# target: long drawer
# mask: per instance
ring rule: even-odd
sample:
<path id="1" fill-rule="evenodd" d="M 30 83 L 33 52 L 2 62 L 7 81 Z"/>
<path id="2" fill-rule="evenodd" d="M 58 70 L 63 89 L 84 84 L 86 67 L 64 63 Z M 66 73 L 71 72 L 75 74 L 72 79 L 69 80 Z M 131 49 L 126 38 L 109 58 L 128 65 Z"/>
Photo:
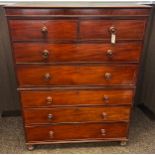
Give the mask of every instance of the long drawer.
<path id="1" fill-rule="evenodd" d="M 113 139 L 122 138 L 126 139 L 128 132 L 128 124 L 126 123 L 95 123 L 89 124 L 84 124 L 64 125 L 57 125 L 49 126 L 51 125 L 41 126 L 28 126 L 25 128 L 26 132 L 26 136 L 27 142 L 40 141 L 59 141 L 76 140 L 89 139 L 87 140 L 96 139 Z"/>
<path id="2" fill-rule="evenodd" d="M 119 106 L 113 107 L 107 107 L 99 106 L 97 107 L 70 107 L 48 108 L 26 108 L 23 110 L 25 123 L 28 124 L 35 124 L 54 123 L 62 123 L 81 122 L 96 122 L 115 121 L 129 121 L 130 111 L 130 106 L 123 106 L 117 107 Z"/>
<path id="3" fill-rule="evenodd" d="M 123 64 L 125 65 L 71 65 L 73 66 L 67 65 L 52 65 L 54 66 L 43 65 L 37 66 L 39 65 L 18 65 L 17 68 L 17 73 L 19 84 L 21 87 L 25 86 L 37 86 L 64 85 L 113 85 L 134 84 L 135 84 L 135 79 L 137 67 L 137 65 L 127 65 Z"/>
<path id="4" fill-rule="evenodd" d="M 120 89 L 114 90 L 94 90 L 96 89 L 90 90 L 73 90 L 75 89 L 68 90 L 64 90 L 58 89 L 60 90 L 42 91 L 20 91 L 21 100 L 23 107 L 45 107 L 60 106 L 64 106 L 83 105 L 130 105 L 132 102 L 133 97 L 134 93 L 133 90 L 118 90 Z"/>
<path id="5" fill-rule="evenodd" d="M 115 38 L 118 40 L 141 40 L 143 39 L 145 26 L 146 21 L 144 20 L 80 20 L 79 23 L 79 33 L 78 30 L 77 26 L 78 24 L 77 20 L 64 20 L 61 19 L 57 20 L 9 20 L 9 24 L 11 32 L 12 40 L 15 41 L 43 41 L 52 40 L 50 41 L 56 40 L 54 41 L 61 40 L 76 40 L 79 35 L 79 39 L 84 40 L 109 40 L 109 42 L 111 38 L 110 27 L 114 27 L 115 31 L 117 37 Z"/>
<path id="6" fill-rule="evenodd" d="M 138 62 L 139 60 L 140 55 L 142 46 L 142 44 L 137 42 L 136 43 L 132 42 L 127 42 L 129 43 L 118 43 L 114 46 L 108 43 L 95 43 L 69 44 L 63 44 L 37 43 L 14 43 L 13 46 L 15 57 L 16 63 L 36 63 L 63 62 Z"/>

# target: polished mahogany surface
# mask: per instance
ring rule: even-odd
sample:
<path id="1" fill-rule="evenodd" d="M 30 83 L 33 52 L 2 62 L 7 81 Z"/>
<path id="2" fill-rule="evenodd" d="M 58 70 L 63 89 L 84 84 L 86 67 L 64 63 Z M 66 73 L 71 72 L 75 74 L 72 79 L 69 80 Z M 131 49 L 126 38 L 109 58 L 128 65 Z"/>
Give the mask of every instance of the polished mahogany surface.
<path id="1" fill-rule="evenodd" d="M 84 43 L 80 44 L 72 43 L 63 44 L 57 43 L 54 44 L 50 43 L 38 43 L 40 44 L 33 42 L 35 43 L 14 43 L 13 46 L 15 57 L 16 63 L 61 63 L 59 62 L 68 63 L 82 63 L 86 62 L 89 63 L 116 62 L 138 62 L 139 60 L 142 47 L 142 44 L 138 42 L 118 43 L 114 46 L 109 43 Z M 48 53 L 46 57 L 45 58 L 44 53 Z"/>
<path id="2" fill-rule="evenodd" d="M 103 139 L 108 140 L 107 138 L 111 138 L 111 140 L 121 139 L 121 138 L 126 140 L 126 136 L 128 132 L 128 127 L 127 123 L 116 123 L 110 124 L 112 123 L 107 124 L 101 123 L 86 123 L 88 124 L 84 124 L 64 125 L 56 125 L 50 126 L 52 125 L 38 126 L 26 126 L 25 131 L 26 129 L 27 137 L 27 138 L 29 142 L 50 141 L 55 141 L 78 140 L 76 141 L 83 140 L 98 140 L 96 139 L 105 140 Z"/>
<path id="3" fill-rule="evenodd" d="M 142 40 L 143 38 L 145 25 L 145 21 L 143 20 L 106 20 L 85 20 L 80 22 L 80 33 L 79 35 L 80 39 L 90 40 L 95 39 L 110 39 L 109 27 L 114 26 L 116 29 L 117 40 Z"/>
<path id="4" fill-rule="evenodd" d="M 10 20 L 9 22 L 11 30 L 12 40 L 15 41 L 38 41 L 55 40 L 74 40 L 76 39 L 77 29 L 77 25 L 75 20 L 23 20 Z M 47 28 L 44 30 L 43 32 L 43 28 Z"/>
<path id="5" fill-rule="evenodd" d="M 84 65 L 80 66 L 76 65 L 71 65 L 73 66 L 67 65 L 46 66 L 27 66 L 23 65 L 25 66 L 17 66 L 17 76 L 19 81 L 19 85 L 20 87 L 27 86 L 34 86 L 61 85 L 112 85 L 118 85 L 135 84 L 135 79 L 137 66 L 135 65 Z"/>
<path id="6" fill-rule="evenodd" d="M 25 123 L 28 124 L 44 124 L 53 123 L 78 122 L 96 122 L 115 121 L 129 121 L 130 107 L 124 106 L 118 107 L 108 107 L 98 106 L 96 107 L 62 107 L 56 108 L 58 107 L 52 108 L 41 108 L 25 109 L 24 111 L 24 115 Z"/>
<path id="7" fill-rule="evenodd" d="M 88 105 L 113 105 L 131 105 L 133 96 L 133 90 L 127 89 L 123 90 L 119 89 L 103 90 L 97 90 L 93 89 L 85 90 L 77 90 L 73 89 L 69 90 L 59 89 L 60 90 L 40 91 L 22 91 L 20 92 L 21 96 L 21 100 L 23 105 L 23 107 L 45 107 L 64 106 L 72 106 L 79 105 L 83 106 Z"/>

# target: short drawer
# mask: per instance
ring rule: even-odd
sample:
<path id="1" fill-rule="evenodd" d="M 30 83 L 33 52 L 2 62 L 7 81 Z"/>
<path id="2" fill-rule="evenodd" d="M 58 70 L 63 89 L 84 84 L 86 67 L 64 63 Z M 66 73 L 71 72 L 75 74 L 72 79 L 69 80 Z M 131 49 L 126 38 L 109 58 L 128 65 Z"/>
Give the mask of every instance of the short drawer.
<path id="1" fill-rule="evenodd" d="M 72 65 L 74 66 L 68 65 L 50 65 L 52 66 L 43 65 L 37 66 L 39 65 L 18 65 L 17 68 L 17 73 L 19 84 L 21 87 L 25 86 L 37 86 L 64 85 L 114 85 L 133 84 L 135 83 L 135 79 L 137 67 L 137 65 L 128 65 L 122 64 L 124 65 L 119 65 L 113 64 L 115 65 L 93 65 L 95 66 L 89 65 Z"/>
<path id="2" fill-rule="evenodd" d="M 106 39 L 110 40 L 111 36 L 111 34 L 110 29 L 113 27 L 115 29 L 116 41 L 123 40 L 142 40 L 144 36 L 145 24 L 146 23 L 145 20 L 84 20 L 80 22 L 80 39 L 89 40 L 102 40 Z"/>
<path id="3" fill-rule="evenodd" d="M 91 140 L 99 139 L 102 140 L 110 138 L 108 139 L 113 139 L 122 138 L 126 139 L 127 138 L 128 130 L 128 124 L 126 123 L 96 123 L 88 124 L 90 123 L 86 124 L 82 124 L 66 125 L 57 125 L 49 126 L 51 125 L 41 126 L 32 126 L 26 127 L 26 136 L 27 142 L 40 141 L 56 141 L 75 140 L 80 140 L 84 139 Z"/>
<path id="4" fill-rule="evenodd" d="M 39 41 L 56 40 L 75 40 L 77 36 L 77 22 L 74 20 L 9 20 L 9 24 L 12 38 L 13 41 Z"/>
<path id="5" fill-rule="evenodd" d="M 55 123 L 63 123 L 82 122 L 96 122 L 115 121 L 127 121 L 129 120 L 130 112 L 130 106 L 125 106 L 117 107 L 119 106 L 113 107 L 107 107 L 100 106 L 96 107 L 69 107 L 49 108 L 26 108 L 23 110 L 25 123 L 28 124 L 36 124 Z"/>
<path id="6" fill-rule="evenodd" d="M 37 43 L 14 43 L 13 46 L 15 57 L 16 63 L 37 63 L 68 62 L 138 62 L 139 60 L 142 47 L 142 44 L 137 42 L 136 43 L 130 42 L 126 43 L 118 43 L 114 46 L 108 43 L 94 43 L 88 44 L 90 43 L 74 44 L 63 44 Z"/>
<path id="7" fill-rule="evenodd" d="M 84 105 L 131 105 L 134 93 L 133 90 L 121 90 L 117 89 L 119 90 L 61 90 L 41 91 L 20 91 L 21 100 L 23 107 L 44 107 L 63 106 Z"/>

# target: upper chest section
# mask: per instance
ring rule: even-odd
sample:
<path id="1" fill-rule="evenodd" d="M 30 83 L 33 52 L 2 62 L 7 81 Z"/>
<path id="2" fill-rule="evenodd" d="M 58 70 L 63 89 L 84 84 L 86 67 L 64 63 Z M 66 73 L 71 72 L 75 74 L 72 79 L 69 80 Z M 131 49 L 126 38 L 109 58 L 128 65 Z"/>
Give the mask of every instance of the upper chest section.
<path id="1" fill-rule="evenodd" d="M 53 41 L 62 40 L 110 40 L 112 32 L 110 27 L 114 27 L 117 33 L 117 40 L 142 40 L 143 38 L 146 21 L 150 13 L 150 7 L 107 7 L 103 8 L 99 7 L 63 7 L 65 8 L 60 7 L 56 8 L 44 7 L 6 7 L 5 9 L 8 19 L 12 37 L 12 41 L 26 41 L 30 40 L 34 41 L 35 40 L 39 41 L 41 40 L 48 41 L 55 40 Z"/>

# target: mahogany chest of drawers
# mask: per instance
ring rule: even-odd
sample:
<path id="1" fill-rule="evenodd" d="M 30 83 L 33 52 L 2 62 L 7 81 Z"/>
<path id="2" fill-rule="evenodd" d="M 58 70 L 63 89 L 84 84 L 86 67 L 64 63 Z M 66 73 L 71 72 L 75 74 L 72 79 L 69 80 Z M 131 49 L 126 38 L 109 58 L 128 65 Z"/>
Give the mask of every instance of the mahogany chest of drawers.
<path id="1" fill-rule="evenodd" d="M 57 4 L 53 4 L 45 6 L 30 6 L 18 5 L 6 6 L 5 9 L 9 28 L 18 86 L 18 90 L 20 95 L 22 108 L 26 140 L 29 151 L 36 144 L 84 142 L 120 141 L 123 146 L 128 139 L 128 134 L 130 118 L 140 57 L 142 50 L 145 31 L 150 10 L 149 6 L 138 5 L 132 6 L 107 6 L 100 4 L 79 4 L 75 5 Z"/>

